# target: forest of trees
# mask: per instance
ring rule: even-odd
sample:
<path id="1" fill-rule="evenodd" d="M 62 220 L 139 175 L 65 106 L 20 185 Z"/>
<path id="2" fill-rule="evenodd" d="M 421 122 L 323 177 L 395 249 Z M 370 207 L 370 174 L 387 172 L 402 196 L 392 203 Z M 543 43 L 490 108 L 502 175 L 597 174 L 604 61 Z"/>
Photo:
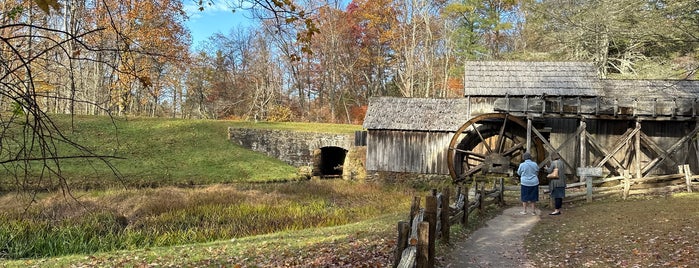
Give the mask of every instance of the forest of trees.
<path id="1" fill-rule="evenodd" d="M 185 23 L 188 18 L 184 5 L 195 4 L 205 10 L 214 0 L 3 0 L 0 7 L 0 112 L 133 115 L 161 117 L 361 123 L 369 97 L 382 96 L 453 98 L 462 96 L 463 61 L 472 60 L 589 61 L 596 64 L 602 77 L 632 79 L 697 79 L 699 64 L 699 2 L 695 0 L 350 0 L 229 0 L 231 10 L 250 12 L 258 23 L 255 27 L 241 28 L 212 36 L 203 43 L 193 44 Z"/>

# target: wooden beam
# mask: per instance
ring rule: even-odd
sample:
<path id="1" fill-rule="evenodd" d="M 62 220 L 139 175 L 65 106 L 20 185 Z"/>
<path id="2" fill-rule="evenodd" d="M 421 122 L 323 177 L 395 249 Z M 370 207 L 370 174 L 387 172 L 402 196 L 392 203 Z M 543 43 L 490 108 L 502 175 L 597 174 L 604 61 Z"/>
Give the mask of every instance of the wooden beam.
<path id="1" fill-rule="evenodd" d="M 556 152 L 557 154 L 557 149 L 546 140 L 543 136 L 536 128 L 532 128 L 531 131 L 532 132 L 540 139 L 545 146 L 548 151 L 551 152 Z M 560 158 L 562 162 L 572 169 L 574 169 L 574 167 L 569 163 L 562 157 Z"/>
<path id="2" fill-rule="evenodd" d="M 579 130 L 583 130 L 580 133 L 580 139 L 579 137 L 580 145 L 580 167 L 586 167 L 587 165 L 587 149 L 586 151 L 587 144 L 586 137 L 589 135 L 586 130 L 586 122 L 583 118 L 580 122 Z M 583 177 L 579 178 L 580 182 L 585 181 Z M 578 100 L 580 99 L 578 96 Z"/>
<path id="3" fill-rule="evenodd" d="M 635 128 L 633 130 L 629 129 L 626 133 L 619 138 L 619 141 L 610 153 L 604 153 L 606 154 L 605 158 L 601 160 L 602 161 L 595 166 L 600 167 L 607 161 L 613 158 L 613 155 L 617 152 L 625 145 L 629 143 L 631 138 L 637 133 L 640 131 L 640 124 L 637 124 Z M 617 161 L 620 167 L 621 166 L 619 162 Z M 628 131 L 631 130 L 630 132 Z"/>
<path id="4" fill-rule="evenodd" d="M 526 143 L 526 147 L 525 151 L 528 152 L 530 152 L 531 146 L 531 141 L 532 125 L 532 121 L 530 117 L 528 115 L 527 120 L 527 126 Z"/>
<path id="5" fill-rule="evenodd" d="M 509 115 L 510 114 L 505 114 L 505 117 L 502 126 L 499 131 L 498 136 L 498 138 L 496 144 L 496 152 L 502 152 L 504 144 L 505 139 L 504 135 Z"/>
<path id="6" fill-rule="evenodd" d="M 640 143 L 641 143 L 641 137 L 640 132 L 634 135 L 635 138 L 634 145 L 635 154 L 636 178 L 640 178 L 642 177 L 641 166 L 641 153 L 642 155 Z M 636 121 L 636 128 L 639 129 L 641 128 L 641 123 L 640 121 Z"/>
<path id="7" fill-rule="evenodd" d="M 475 124 L 472 124 L 471 126 L 477 134 L 480 139 L 482 142 L 483 143 L 483 147 L 485 147 L 489 154 L 492 154 L 492 149 L 491 149 L 489 144 L 486 141 L 479 130 L 475 126 Z"/>
<path id="8" fill-rule="evenodd" d="M 655 169 L 661 163 L 666 159 L 669 158 L 669 154 L 673 153 L 678 149 L 688 140 L 694 137 L 699 131 L 699 123 L 698 125 L 689 133 L 674 144 L 670 147 L 668 151 L 663 153 L 658 157 L 654 159 L 648 164 L 643 168 L 644 175 L 649 173 Z"/>
<path id="9" fill-rule="evenodd" d="M 587 143 L 591 145 L 591 147 L 599 152 L 604 156 L 609 155 L 609 152 L 593 138 L 590 134 L 586 132 L 585 134 L 587 141 Z M 612 157 L 608 161 L 604 162 L 599 161 L 601 163 L 608 166 L 610 171 L 614 173 L 619 173 L 618 170 L 623 169 L 623 168 L 622 164 Z M 595 164 L 595 165 L 592 166 L 601 167 L 601 165 L 599 166 Z"/>
<path id="10" fill-rule="evenodd" d="M 645 134 L 641 133 L 640 137 L 642 145 L 644 145 L 650 150 L 654 152 L 658 155 L 667 154 L 667 152 Z M 670 165 L 671 165 L 675 166 L 680 164 L 675 159 L 668 155 L 670 163 Z"/>

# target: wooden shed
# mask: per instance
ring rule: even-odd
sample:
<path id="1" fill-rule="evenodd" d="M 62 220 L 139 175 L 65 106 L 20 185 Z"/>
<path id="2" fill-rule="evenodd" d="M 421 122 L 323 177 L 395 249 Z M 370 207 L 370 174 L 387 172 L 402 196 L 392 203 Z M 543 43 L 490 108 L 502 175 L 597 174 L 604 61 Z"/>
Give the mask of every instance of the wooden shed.
<path id="1" fill-rule="evenodd" d="M 467 113 L 454 111 L 467 111 L 467 99 L 440 99 L 377 97 L 370 100 L 363 126 L 367 131 L 367 155 L 366 168 L 368 172 L 401 172 L 431 174 L 449 174 L 447 163 L 447 156 L 449 143 L 456 129 L 468 120 Z"/>

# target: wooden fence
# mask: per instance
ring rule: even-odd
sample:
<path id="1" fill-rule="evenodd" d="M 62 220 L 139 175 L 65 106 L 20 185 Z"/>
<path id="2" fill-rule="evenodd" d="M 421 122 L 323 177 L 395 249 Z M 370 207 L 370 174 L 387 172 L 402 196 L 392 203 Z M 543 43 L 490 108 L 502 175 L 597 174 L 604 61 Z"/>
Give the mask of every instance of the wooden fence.
<path id="1" fill-rule="evenodd" d="M 393 267 L 435 267 L 435 247 L 437 239 L 442 243 L 449 243 L 449 236 L 450 226 L 458 223 L 465 228 L 468 224 L 469 215 L 476 209 L 481 210 L 491 204 L 504 205 L 504 179 L 500 178 L 495 184 L 491 190 L 486 190 L 485 183 L 481 182 L 475 184 L 473 201 L 469 201 L 469 192 L 467 187 L 456 187 L 456 197 L 454 203 L 449 203 L 451 191 L 447 188 L 440 192 L 433 190 L 431 195 L 425 196 L 425 207 L 420 206 L 421 197 L 414 197 L 410 213 L 409 221 L 399 221 L 398 226 L 398 236 Z"/>
<path id="2" fill-rule="evenodd" d="M 635 178 L 626 171 L 621 171 L 622 175 L 613 177 L 596 179 L 588 176 L 584 181 L 566 184 L 567 193 L 564 202 L 589 201 L 596 199 L 618 195 L 625 199 L 632 195 L 651 194 L 661 194 L 678 191 L 682 191 L 693 192 L 699 185 L 699 175 L 693 175 L 688 165 L 679 165 L 677 174 L 660 175 Z M 520 186 L 505 186 L 504 191 L 520 191 Z M 548 192 L 548 186 L 541 186 L 540 189 Z M 614 184 L 615 181 L 619 181 L 619 183 L 610 186 L 606 184 Z"/>

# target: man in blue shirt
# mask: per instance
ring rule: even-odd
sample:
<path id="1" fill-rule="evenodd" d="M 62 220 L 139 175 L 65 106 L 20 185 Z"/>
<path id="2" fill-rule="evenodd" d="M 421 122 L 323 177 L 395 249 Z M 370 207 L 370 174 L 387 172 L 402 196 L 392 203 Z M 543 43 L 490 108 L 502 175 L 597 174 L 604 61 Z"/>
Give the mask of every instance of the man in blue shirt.
<path id="1" fill-rule="evenodd" d="M 521 199 L 523 208 L 522 215 L 527 215 L 527 207 L 531 207 L 531 214 L 536 216 L 536 203 L 539 199 L 539 188 L 538 190 L 539 183 L 538 174 L 539 168 L 536 162 L 531 160 L 531 155 L 528 151 L 523 154 L 524 161 L 519 165 L 517 173 L 520 177 L 521 191 Z"/>

